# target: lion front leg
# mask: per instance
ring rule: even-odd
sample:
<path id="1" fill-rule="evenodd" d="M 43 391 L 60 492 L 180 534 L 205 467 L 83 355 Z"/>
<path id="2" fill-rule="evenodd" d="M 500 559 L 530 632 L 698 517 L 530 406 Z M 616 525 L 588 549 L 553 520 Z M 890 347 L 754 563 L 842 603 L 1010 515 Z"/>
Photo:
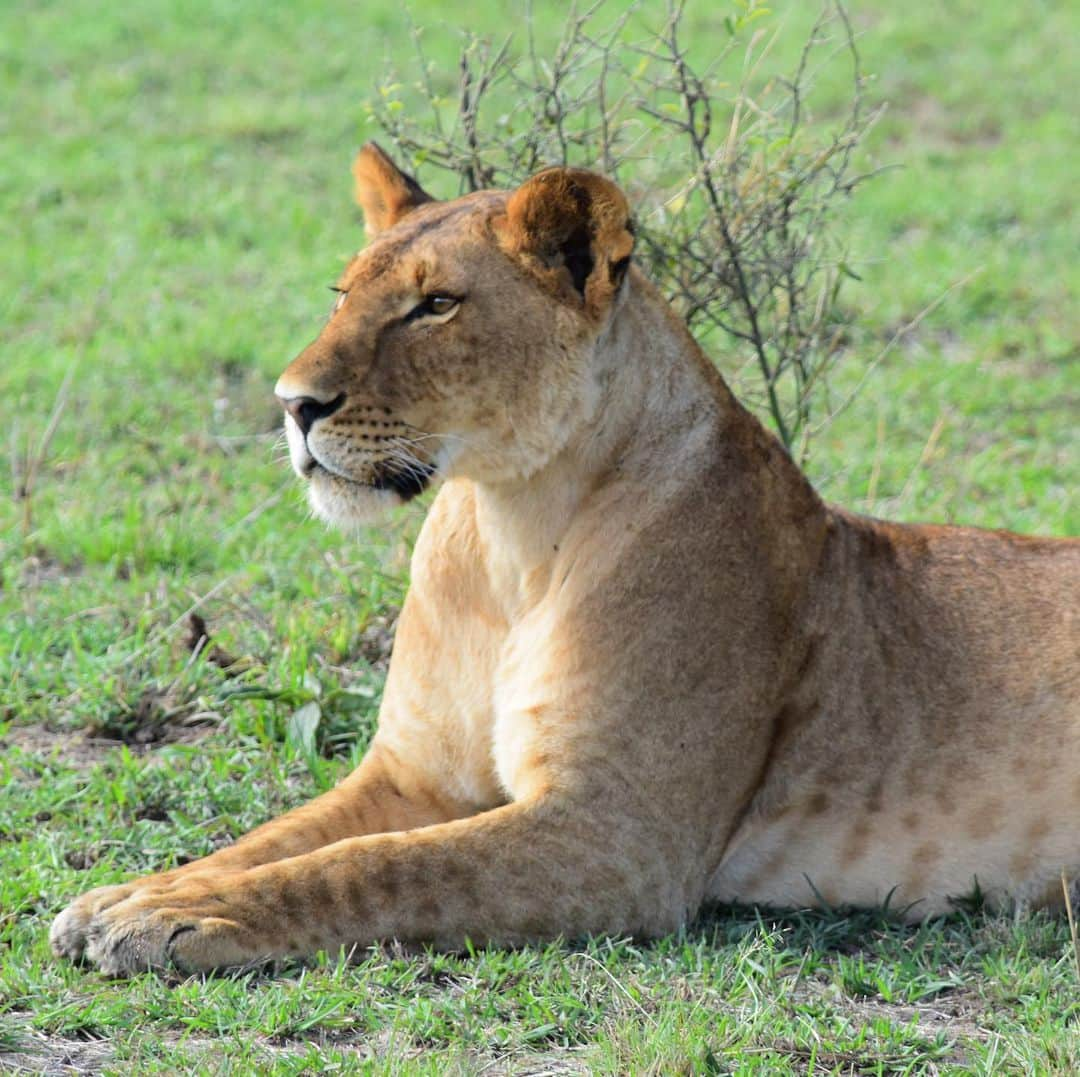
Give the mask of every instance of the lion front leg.
<path id="1" fill-rule="evenodd" d="M 185 971 L 201 971 L 282 956 L 367 945 L 381 938 L 459 948 L 465 941 L 510 943 L 595 932 L 659 932 L 674 929 L 688 914 L 686 899 L 672 881 L 681 873 L 642 862 L 641 843 L 625 841 L 610 828 L 599 828 L 584 806 L 574 811 L 553 802 L 517 803 L 473 817 L 409 832 L 343 840 L 308 854 L 238 872 L 179 881 L 168 890 L 140 892 L 97 913 L 87 926 L 86 957 L 108 974 L 125 974 L 173 965 Z"/>
<path id="2" fill-rule="evenodd" d="M 161 896 L 192 887 L 199 878 L 216 887 L 222 877 L 288 858 L 293 858 L 353 836 L 421 827 L 466 815 L 471 809 L 435 786 L 430 780 L 402 765 L 395 754 L 375 745 L 357 769 L 336 788 L 249 833 L 232 846 L 184 866 L 117 885 L 101 887 L 84 894 L 61 912 L 52 925 L 49 938 L 55 955 L 80 960 L 86 951 L 90 929 L 110 909 L 140 896 Z"/>

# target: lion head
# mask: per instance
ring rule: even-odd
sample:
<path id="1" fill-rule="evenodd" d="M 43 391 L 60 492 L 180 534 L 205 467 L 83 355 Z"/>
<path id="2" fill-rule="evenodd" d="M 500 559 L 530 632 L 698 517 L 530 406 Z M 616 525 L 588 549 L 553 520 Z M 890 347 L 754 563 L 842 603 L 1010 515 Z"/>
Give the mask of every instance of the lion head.
<path id="1" fill-rule="evenodd" d="M 619 302 L 633 244 L 627 200 L 611 181 L 583 170 L 555 167 L 538 173 L 513 192 L 481 191 L 447 202 L 435 201 L 371 142 L 361 150 L 352 168 L 370 242 L 346 267 L 335 287 L 338 299 L 322 332 L 285 370 L 274 389 L 286 411 L 285 423 L 293 468 L 308 482 L 313 509 L 326 520 L 345 525 L 369 518 L 373 511 L 405 502 L 440 478 L 459 476 L 490 483 L 512 483 L 528 477 L 559 452 L 573 432 L 594 419 L 602 373 L 598 346 Z"/>

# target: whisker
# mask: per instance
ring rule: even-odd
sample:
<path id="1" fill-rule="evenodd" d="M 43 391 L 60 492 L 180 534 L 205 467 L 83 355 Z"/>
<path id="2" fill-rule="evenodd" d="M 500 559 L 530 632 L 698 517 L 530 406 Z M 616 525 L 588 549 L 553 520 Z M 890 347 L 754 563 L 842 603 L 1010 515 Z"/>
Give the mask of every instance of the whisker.
<path id="1" fill-rule="evenodd" d="M 502 454 L 480 445 L 474 441 L 459 434 L 424 431 L 410 426 L 410 430 L 417 430 L 416 435 L 410 435 L 408 440 L 414 444 L 431 439 L 438 439 L 444 441 L 454 441 L 476 452 L 491 462 L 499 462 L 502 458 Z"/>

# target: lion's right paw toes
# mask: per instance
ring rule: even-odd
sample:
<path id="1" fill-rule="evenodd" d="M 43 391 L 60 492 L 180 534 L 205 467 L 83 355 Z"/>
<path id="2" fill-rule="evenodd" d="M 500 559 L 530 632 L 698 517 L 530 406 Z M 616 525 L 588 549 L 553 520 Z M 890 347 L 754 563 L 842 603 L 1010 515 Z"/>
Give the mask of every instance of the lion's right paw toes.
<path id="1" fill-rule="evenodd" d="M 75 904 L 64 909 L 54 920 L 50 929 L 49 939 L 52 951 L 55 956 L 75 961 L 81 960 L 85 949 L 86 937 L 86 928 L 89 922 L 89 916 L 84 914 Z"/>
<path id="2" fill-rule="evenodd" d="M 95 916 L 103 910 L 129 897 L 137 888 L 131 884 L 121 884 L 97 888 L 85 894 L 64 909 L 56 918 L 51 926 L 49 938 L 52 951 L 56 956 L 74 961 L 81 961 L 86 949 L 88 929 Z"/>

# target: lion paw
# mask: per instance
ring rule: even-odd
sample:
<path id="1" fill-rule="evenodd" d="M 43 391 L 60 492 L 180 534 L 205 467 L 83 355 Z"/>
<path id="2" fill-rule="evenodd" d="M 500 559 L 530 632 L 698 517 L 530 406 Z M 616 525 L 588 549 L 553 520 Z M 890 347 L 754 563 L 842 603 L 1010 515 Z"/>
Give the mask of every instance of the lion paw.
<path id="1" fill-rule="evenodd" d="M 59 915 L 50 934 L 54 952 L 61 956 L 86 959 L 107 975 L 120 976 L 171 968 L 189 973 L 245 964 L 263 957 L 254 943 L 252 933 L 231 916 L 226 901 L 203 886 L 174 886 L 157 889 L 133 886 L 106 889 L 129 891 L 115 901 L 100 891 L 90 893 Z"/>
<path id="2" fill-rule="evenodd" d="M 86 893 L 64 909 L 55 919 L 50 930 L 50 944 L 54 955 L 79 962 L 85 954 L 88 929 L 97 915 L 112 906 L 130 897 L 138 887 L 137 882 L 99 887 Z"/>

